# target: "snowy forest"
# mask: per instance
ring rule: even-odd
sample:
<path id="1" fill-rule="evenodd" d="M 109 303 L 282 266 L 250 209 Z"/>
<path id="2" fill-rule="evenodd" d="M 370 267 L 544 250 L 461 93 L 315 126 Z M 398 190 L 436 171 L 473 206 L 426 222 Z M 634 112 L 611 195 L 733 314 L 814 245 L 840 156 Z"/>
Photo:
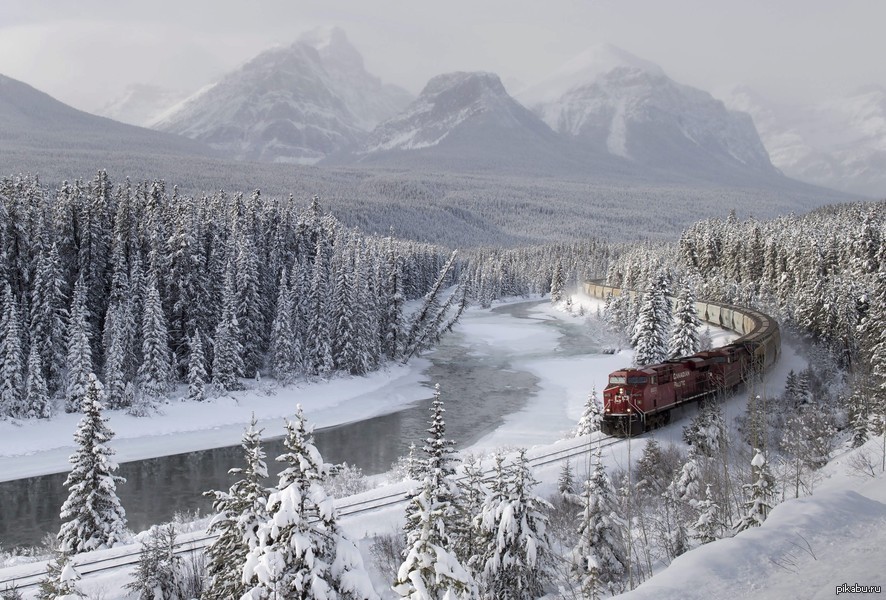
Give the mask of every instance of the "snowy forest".
<path id="1" fill-rule="evenodd" d="M 585 316 L 576 290 L 589 278 L 644 292 L 608 300 L 598 316 L 625 345 L 633 345 L 638 366 L 693 353 L 710 343 L 692 310 L 694 297 L 756 308 L 778 319 L 784 336 L 804 346 L 810 368 L 789 375 L 785 392 L 767 395 L 751 381 L 743 388 L 748 408 L 732 423 L 720 398 L 706 402 L 682 430 L 685 448 L 638 439 L 635 460 L 616 470 L 604 466 L 598 393 L 591 391 L 573 435 L 589 439 L 583 467 L 565 461 L 553 495 L 542 496 L 525 449 L 509 449 L 484 457 L 458 455 L 445 427 L 445 390 L 435 389 L 426 440 L 394 466 L 394 473 L 410 483 L 402 530 L 361 543 L 346 536 L 332 501 L 346 467 L 323 463 L 302 408 L 286 423 L 284 469 L 271 486 L 260 431 L 254 420 L 243 435 L 243 463 L 230 470 L 234 481 L 228 491 L 208 491 L 214 502 L 209 532 L 218 535 L 203 557 L 183 558 L 175 553 L 176 529 L 158 526 L 139 538 L 143 554 L 127 590 L 137 598 L 315 598 L 368 599 L 382 597 L 369 572 L 381 573 L 389 592 L 411 600 L 601 598 L 632 589 L 690 549 L 762 524 L 773 507 L 785 499 L 811 494 L 837 446 L 860 446 L 886 429 L 886 202 L 844 204 L 771 220 L 711 219 L 692 224 L 675 243 L 624 244 L 598 240 L 514 248 L 453 249 L 359 233 L 324 213 L 316 196 L 309 206 L 255 194 L 184 196 L 160 182 L 112 185 L 101 171 L 91 183 L 75 182 L 49 192 L 30 176 L 0 183 L 0 309 L 0 419 L 47 419 L 54 411 L 83 412 L 56 551 L 39 598 L 79 594 L 73 555 L 131 540 L 123 508 L 114 494 L 116 477 L 102 406 L 147 416 L 171 396 L 194 402 L 241 387 L 241 379 L 270 375 L 282 384 L 343 374 L 362 375 L 430 348 L 456 321 L 470 300 L 485 308 L 498 299 L 546 295 L 561 309 Z M 873 475 L 879 466 L 869 455 L 853 468 Z"/>
<path id="2" fill-rule="evenodd" d="M 337 372 L 363 374 L 388 361 L 405 359 L 429 345 L 456 320 L 465 295 L 457 289 L 444 298 L 444 290 L 458 279 L 454 254 L 430 245 L 362 235 L 322 212 L 318 199 L 301 209 L 292 198 L 267 200 L 256 190 L 251 196 L 218 194 L 187 197 L 157 181 L 113 186 L 103 171 L 90 182 L 74 181 L 51 193 L 31 176 L 0 182 L 0 269 L 2 312 L 0 319 L 0 417 L 21 419 L 50 417 L 61 397 L 65 412 L 79 411 L 90 373 L 100 375 L 109 406 L 145 416 L 180 384 L 187 384 L 186 399 L 200 401 L 207 392 L 222 393 L 240 387 L 239 378 L 270 373 L 284 383 L 300 377 L 328 377 Z M 407 301 L 423 298 L 414 315 L 404 313 Z"/>

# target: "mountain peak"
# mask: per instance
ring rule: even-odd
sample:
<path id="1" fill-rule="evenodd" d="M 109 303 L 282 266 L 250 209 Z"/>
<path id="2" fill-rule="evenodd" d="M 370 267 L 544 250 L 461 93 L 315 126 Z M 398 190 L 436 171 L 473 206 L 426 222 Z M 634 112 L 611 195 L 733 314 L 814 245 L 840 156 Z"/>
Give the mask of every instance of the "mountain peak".
<path id="1" fill-rule="evenodd" d="M 351 68 L 363 70 L 364 66 L 363 58 L 359 51 L 352 45 L 344 30 L 336 26 L 323 26 L 303 33 L 298 39 L 295 45 L 306 45 L 314 48 L 325 62 L 333 61 L 341 65 L 346 65 Z"/>
<path id="2" fill-rule="evenodd" d="M 592 83 L 601 77 L 617 69 L 623 68 L 641 71 L 656 76 L 665 76 L 663 69 L 655 63 L 639 57 L 623 49 L 608 43 L 601 43 L 588 48 L 562 65 L 543 81 L 526 89 L 518 97 L 527 106 L 534 106 L 555 100 L 572 89 Z"/>

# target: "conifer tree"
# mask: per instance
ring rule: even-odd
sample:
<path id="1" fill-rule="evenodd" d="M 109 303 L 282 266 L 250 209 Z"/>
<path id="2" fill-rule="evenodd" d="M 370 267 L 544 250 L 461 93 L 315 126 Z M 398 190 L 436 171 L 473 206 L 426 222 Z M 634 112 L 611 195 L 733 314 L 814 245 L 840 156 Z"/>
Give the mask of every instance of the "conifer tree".
<path id="1" fill-rule="evenodd" d="M 190 401 L 203 401 L 205 398 L 205 384 L 208 377 L 205 365 L 205 357 L 203 349 L 202 336 L 198 327 L 188 343 L 190 350 L 188 368 L 188 392 L 187 399 Z"/>
<path id="2" fill-rule="evenodd" d="M 214 340 L 215 344 L 212 372 L 212 383 L 217 393 L 224 393 L 244 388 L 238 378 L 244 374 L 244 367 L 236 309 L 236 299 L 235 274 L 232 261 L 228 261 L 222 294 L 222 312 L 216 328 Z"/>
<path id="3" fill-rule="evenodd" d="M 576 433 L 576 437 L 587 435 L 591 435 L 592 433 L 600 430 L 603 414 L 597 396 L 595 387 L 587 398 L 582 416 L 579 421 Z"/>
<path id="4" fill-rule="evenodd" d="M 74 565 L 69 554 L 59 551 L 53 560 L 47 562 L 47 572 L 45 577 L 40 581 L 37 596 L 38 600 L 73 600 L 77 598 L 86 598 L 85 594 L 77 588 L 77 583 L 81 578 Z"/>
<path id="5" fill-rule="evenodd" d="M 257 422 L 254 415 L 242 438 L 242 447 L 244 452 L 245 468 L 233 468 L 228 473 L 242 478 L 232 485 L 228 492 L 212 491 L 204 494 L 214 497 L 213 509 L 216 513 L 208 529 L 209 534 L 219 534 L 207 551 L 208 558 L 207 571 L 208 584 L 203 596 L 203 600 L 226 600 L 230 598 L 239 598 L 247 591 L 241 574 L 248 552 L 258 546 L 258 528 L 267 518 L 267 499 L 269 491 L 262 483 L 269 476 L 261 443 L 261 430 L 257 429 Z"/>
<path id="6" fill-rule="evenodd" d="M 152 600 L 181 597 L 181 582 L 179 572 L 182 558 L 175 554 L 176 533 L 173 523 L 166 526 L 152 526 L 141 545 L 139 560 L 131 581 L 125 587 L 137 595 L 138 600 Z"/>
<path id="7" fill-rule="evenodd" d="M 765 520 L 774 504 L 774 495 L 775 491 L 774 480 L 769 470 L 765 457 L 761 451 L 755 449 L 755 455 L 751 462 L 753 482 L 744 486 L 747 498 L 744 504 L 745 512 L 735 526 L 736 533 L 752 527 L 759 527 Z"/>
<path id="8" fill-rule="evenodd" d="M 26 394 L 25 403 L 27 407 L 27 417 L 32 418 L 49 418 L 52 412 L 51 401 L 47 385 L 43 373 L 43 367 L 41 362 L 39 350 L 36 344 L 32 344 L 28 359 L 28 374 L 26 384 Z"/>
<path id="9" fill-rule="evenodd" d="M 564 286 L 562 267 L 562 263 L 558 261 L 555 267 L 552 277 L 550 289 L 551 303 L 557 303 L 563 300 Z"/>
<path id="10" fill-rule="evenodd" d="M 667 342 L 672 320 L 670 305 L 667 296 L 667 288 L 666 281 L 663 276 L 659 276 L 653 286 L 643 297 L 639 315 L 633 330 L 631 342 L 635 349 L 635 363 L 639 366 L 643 366 L 663 362 L 667 357 Z"/>
<path id="11" fill-rule="evenodd" d="M 342 534 L 337 524 L 333 499 L 326 494 L 323 484 L 331 466 L 325 463 L 313 443 L 312 427 L 308 426 L 299 404 L 295 422 L 287 422 L 284 444 L 288 451 L 276 459 L 289 465 L 280 473 L 277 489 L 270 494 L 267 504 L 268 517 L 259 527 L 257 535 L 258 544 L 249 551 L 243 570 L 243 581 L 248 587 L 243 599 L 256 600 L 294 597 L 306 600 L 345 598 L 352 600 L 377 599 L 356 546 Z"/>
<path id="12" fill-rule="evenodd" d="M 674 327 L 669 341 L 668 350 L 669 358 L 677 358 L 694 354 L 700 350 L 699 329 L 701 322 L 696 311 L 694 294 L 688 284 L 684 284 L 676 303 L 674 319 Z"/>
<path id="13" fill-rule="evenodd" d="M 44 374 L 50 391 L 57 390 L 61 383 L 67 360 L 65 348 L 67 313 L 64 292 L 64 283 L 57 245 L 53 242 L 47 250 L 45 245 L 41 245 L 38 256 L 30 308 L 29 330 L 32 343 L 38 345 L 42 364 L 45 370 Z M 43 233 L 48 239 L 49 233 L 48 228 Z"/>
<path id="14" fill-rule="evenodd" d="M 705 499 L 698 502 L 696 506 L 698 513 L 698 517 L 693 526 L 693 537 L 701 544 L 705 544 L 718 540 L 722 535 L 723 527 L 722 518 L 719 505 L 714 501 L 711 490 L 710 484 L 707 484 L 705 494 Z"/>
<path id="15" fill-rule="evenodd" d="M 6 282 L 0 303 L 0 350 L 0 416 L 26 417 L 28 412 L 24 395 L 25 370 L 24 359 L 22 352 L 21 325 L 15 299 L 10 285 Z"/>
<path id="16" fill-rule="evenodd" d="M 65 403 L 65 411 L 69 413 L 79 410 L 86 395 L 89 374 L 93 372 L 93 362 L 91 344 L 91 334 L 85 284 L 82 276 L 77 280 L 72 301 L 71 317 L 68 328 L 67 342 L 68 346 Z"/>
<path id="17" fill-rule="evenodd" d="M 623 581 L 628 559 L 617 525 L 614 491 L 610 480 L 604 469 L 599 448 L 595 451 L 593 475 L 585 482 L 582 497 L 583 507 L 578 516 L 579 520 L 578 532 L 579 540 L 572 553 L 573 570 L 581 580 L 582 590 L 586 598 L 597 595 L 604 589 L 615 594 L 624 588 Z"/>
<path id="18" fill-rule="evenodd" d="M 158 288 L 158 280 L 155 272 L 149 278 L 145 300 L 142 324 L 142 352 L 143 360 L 138 372 L 138 383 L 139 391 L 149 406 L 164 398 L 169 389 L 173 378 L 173 371 L 168 342 L 168 331 Z"/>
<path id="19" fill-rule="evenodd" d="M 78 449 L 69 459 L 73 466 L 64 484 L 68 491 L 68 496 L 61 509 L 62 525 L 58 535 L 61 551 L 71 554 L 111 547 L 125 539 L 126 517 L 116 493 L 116 485 L 125 481 L 114 473 L 118 467 L 111 459 L 113 452 L 108 445 L 114 434 L 106 424 L 107 418 L 102 416 L 103 387 L 94 374 L 90 373 L 87 379 L 87 388 L 80 408 L 84 415 L 74 436 Z"/>
<path id="20" fill-rule="evenodd" d="M 297 370 L 295 362 L 295 355 L 296 331 L 293 325 L 294 309 L 289 286 L 289 278 L 285 267 L 281 273 L 275 318 L 273 322 L 271 338 L 273 348 L 272 362 L 273 374 L 281 385 L 289 384 Z"/>
<path id="21" fill-rule="evenodd" d="M 551 549 L 546 529 L 547 523 L 546 510 L 551 508 L 545 500 L 531 493 L 537 482 L 532 476 L 525 454 L 525 450 L 521 450 L 516 461 L 504 468 L 497 460 L 495 479 L 480 515 L 476 519 L 475 524 L 483 545 L 483 551 L 479 558 L 481 574 L 480 579 L 483 598 L 507 600 L 528 600 L 537 598 L 543 594 L 544 587 L 551 574 Z"/>

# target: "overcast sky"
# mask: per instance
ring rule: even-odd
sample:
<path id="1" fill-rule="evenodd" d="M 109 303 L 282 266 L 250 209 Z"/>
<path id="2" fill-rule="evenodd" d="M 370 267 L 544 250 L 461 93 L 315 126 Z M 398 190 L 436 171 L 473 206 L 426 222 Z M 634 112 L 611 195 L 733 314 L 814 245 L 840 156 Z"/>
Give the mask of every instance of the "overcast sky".
<path id="1" fill-rule="evenodd" d="M 532 84 L 589 46 L 607 41 L 661 65 L 677 81 L 710 90 L 741 82 L 780 102 L 826 98 L 868 84 L 886 85 L 886 3 L 882 0 L 260 0 L 154 0 L 135 2 L 108 0 L 1 0 L 0 5 L 0 73 L 19 79 L 79 108 L 93 111 L 118 95 L 128 83 L 149 83 L 191 92 L 272 45 L 292 43 L 303 31 L 326 25 L 340 25 L 363 56 L 370 72 L 417 93 L 431 76 L 453 70 L 489 70 L 505 79 Z"/>

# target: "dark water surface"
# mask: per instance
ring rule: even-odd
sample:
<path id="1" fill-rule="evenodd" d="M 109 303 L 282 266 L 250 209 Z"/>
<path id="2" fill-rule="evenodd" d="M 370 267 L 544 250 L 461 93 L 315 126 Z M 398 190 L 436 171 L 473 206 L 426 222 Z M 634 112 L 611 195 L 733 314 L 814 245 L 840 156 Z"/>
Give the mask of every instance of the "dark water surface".
<path id="1" fill-rule="evenodd" d="M 440 383 L 446 410 L 447 434 L 461 447 L 467 447 L 498 427 L 505 416 L 520 410 L 537 390 L 538 379 L 533 374 L 513 369 L 512 362 L 516 359 L 586 354 L 599 352 L 599 342 L 593 339 L 588 329 L 578 323 L 532 317 L 529 312 L 537 302 L 499 306 L 491 312 L 519 319 L 535 319 L 539 327 L 556 329 L 560 337 L 556 344 L 542 344 L 528 352 L 502 348 L 477 347 L 460 330 L 445 336 L 435 351 L 427 356 L 431 363 L 425 374 L 429 388 L 427 397 L 397 412 L 361 421 L 315 430 L 315 442 L 326 462 L 355 464 L 367 474 L 386 472 L 397 458 L 406 454 L 410 443 L 420 445 L 426 434 L 433 383 Z M 130 528 L 138 532 L 153 524 L 168 521 L 178 512 L 210 512 L 211 502 L 201 494 L 210 489 L 226 490 L 234 480 L 227 474 L 230 468 L 242 465 L 242 450 L 238 445 L 123 463 L 118 472 L 128 481 L 118 487 L 118 493 L 126 512 Z M 0 546 L 7 549 L 20 545 L 37 545 L 47 532 L 57 533 L 60 524 L 58 513 L 66 494 L 63 485 L 67 472 L 0 483 Z M 273 458 L 283 452 L 282 438 L 265 440 L 269 469 L 274 476 L 278 469 Z"/>

